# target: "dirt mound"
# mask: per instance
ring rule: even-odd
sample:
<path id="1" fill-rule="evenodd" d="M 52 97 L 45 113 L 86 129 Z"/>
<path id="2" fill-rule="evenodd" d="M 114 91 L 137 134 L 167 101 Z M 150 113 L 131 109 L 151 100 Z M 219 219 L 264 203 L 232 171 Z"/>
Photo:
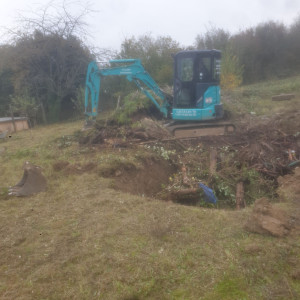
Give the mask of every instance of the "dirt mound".
<path id="1" fill-rule="evenodd" d="M 290 201 L 291 203 L 292 208 L 290 213 L 292 222 L 296 232 L 300 232 L 300 167 L 298 167 L 297 169 L 296 167 L 294 174 L 284 175 L 286 176 L 280 177 L 278 179 L 279 186 L 278 191 L 278 193 L 281 198 L 287 201 Z"/>
<path id="2" fill-rule="evenodd" d="M 277 237 L 281 237 L 287 235 L 290 231 L 291 227 L 290 220 L 289 216 L 282 210 L 271 205 L 268 199 L 262 198 L 255 201 L 253 211 L 247 222 L 245 226 L 248 231 L 261 234 L 269 234 Z"/>
<path id="3" fill-rule="evenodd" d="M 280 176 L 278 179 L 279 187 L 278 191 L 282 198 L 289 198 L 291 199 L 300 205 L 300 167 L 296 167 L 294 171 L 294 174 L 290 174 L 282 177 Z"/>

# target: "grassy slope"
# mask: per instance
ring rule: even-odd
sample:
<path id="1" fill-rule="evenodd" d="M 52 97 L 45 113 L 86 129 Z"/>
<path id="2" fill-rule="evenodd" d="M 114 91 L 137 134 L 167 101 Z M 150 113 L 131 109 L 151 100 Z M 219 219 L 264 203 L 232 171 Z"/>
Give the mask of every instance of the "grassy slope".
<path id="1" fill-rule="evenodd" d="M 296 299 L 300 294 L 300 283 L 291 274 L 295 273 L 299 256 L 299 237 L 292 236 L 281 239 L 247 233 L 242 227 L 250 209 L 239 212 L 188 207 L 118 192 L 110 188 L 110 181 L 98 175 L 104 157 L 120 153 L 109 154 L 80 148 L 63 136 L 71 134 L 81 127 L 82 123 L 68 123 L 38 128 L 14 135 L 12 139 L 0 145 L 6 147 L 5 153 L 0 155 L 1 172 L 0 177 L 0 249 L 0 299 Z M 48 179 L 48 191 L 34 196 L 25 198 L 5 197 L 5 188 L 16 183 L 22 175 L 22 165 L 26 159 L 44 168 L 44 173 Z M 98 165 L 98 170 L 80 175 L 64 175 L 60 172 L 54 172 L 51 165 L 58 160 L 77 162 L 92 162 Z M 120 155 L 135 155 L 127 150 Z"/>
<path id="2" fill-rule="evenodd" d="M 290 108 L 293 109 L 299 107 L 300 89 L 300 76 L 293 77 L 282 80 L 267 81 L 251 85 L 240 87 L 225 97 L 229 100 L 225 102 L 225 106 L 231 111 L 239 115 L 252 112 L 259 116 L 272 115 L 283 111 Z M 296 97 L 290 101 L 272 101 L 272 96 L 280 94 L 295 94 Z"/>

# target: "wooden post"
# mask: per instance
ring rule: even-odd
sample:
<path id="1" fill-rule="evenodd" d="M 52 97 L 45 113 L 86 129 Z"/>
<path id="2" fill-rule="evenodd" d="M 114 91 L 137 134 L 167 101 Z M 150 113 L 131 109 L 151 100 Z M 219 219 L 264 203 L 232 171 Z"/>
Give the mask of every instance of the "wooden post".
<path id="1" fill-rule="evenodd" d="M 236 190 L 236 209 L 239 210 L 243 207 L 245 207 L 246 206 L 244 200 L 244 189 L 243 182 L 241 181 L 237 183 Z"/>
<path id="2" fill-rule="evenodd" d="M 213 148 L 210 151 L 210 165 L 209 172 L 210 170 L 210 175 L 214 175 L 216 173 L 217 165 L 217 150 Z"/>
<path id="3" fill-rule="evenodd" d="M 18 131 L 16 129 L 16 127 L 13 111 L 11 104 L 9 107 L 10 107 L 10 112 L 13 125 L 14 131 L 14 132 Z"/>
<path id="4" fill-rule="evenodd" d="M 281 95 L 276 95 L 272 96 L 272 101 L 279 101 L 290 100 L 294 98 L 295 98 L 295 94 L 279 94 Z"/>

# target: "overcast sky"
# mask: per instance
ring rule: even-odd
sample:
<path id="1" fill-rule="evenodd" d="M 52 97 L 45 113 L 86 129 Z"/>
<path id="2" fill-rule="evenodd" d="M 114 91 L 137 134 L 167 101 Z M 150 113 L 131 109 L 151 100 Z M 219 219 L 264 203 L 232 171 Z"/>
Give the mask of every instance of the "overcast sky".
<path id="1" fill-rule="evenodd" d="M 142 34 L 151 33 L 154 37 L 159 35 L 170 36 L 184 46 L 188 46 L 193 45 L 197 34 L 205 33 L 207 29 L 213 26 L 227 30 L 232 33 L 251 27 L 263 22 L 271 20 L 289 25 L 300 15 L 300 0 L 185 0 L 181 1 L 173 0 L 90 0 L 91 6 L 94 12 L 86 20 L 89 24 L 89 30 L 93 37 L 92 43 L 98 47 L 119 50 L 122 41 L 126 38 L 133 36 L 137 37 Z M 37 10 L 51 1 L 47 0 L 0 0 L 0 26 L 12 27 L 19 12 L 26 16 L 29 11 L 39 11 Z M 86 0 L 80 0 L 76 2 L 86 3 Z M 62 2 L 59 0 L 54 0 L 54 2 Z M 71 9 L 76 9 L 73 5 Z"/>

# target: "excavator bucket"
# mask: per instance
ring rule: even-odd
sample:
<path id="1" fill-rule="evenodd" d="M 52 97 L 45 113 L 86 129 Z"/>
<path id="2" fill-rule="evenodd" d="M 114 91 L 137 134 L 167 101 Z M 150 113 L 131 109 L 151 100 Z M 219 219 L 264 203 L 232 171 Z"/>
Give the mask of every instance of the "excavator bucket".
<path id="1" fill-rule="evenodd" d="M 41 192 L 45 191 L 47 186 L 47 181 L 45 177 L 43 176 L 41 168 L 38 166 L 34 165 L 27 161 L 28 162 L 25 162 L 23 167 L 24 171 L 22 179 L 14 186 L 9 189 L 9 195 L 22 196 L 28 196 Z"/>

